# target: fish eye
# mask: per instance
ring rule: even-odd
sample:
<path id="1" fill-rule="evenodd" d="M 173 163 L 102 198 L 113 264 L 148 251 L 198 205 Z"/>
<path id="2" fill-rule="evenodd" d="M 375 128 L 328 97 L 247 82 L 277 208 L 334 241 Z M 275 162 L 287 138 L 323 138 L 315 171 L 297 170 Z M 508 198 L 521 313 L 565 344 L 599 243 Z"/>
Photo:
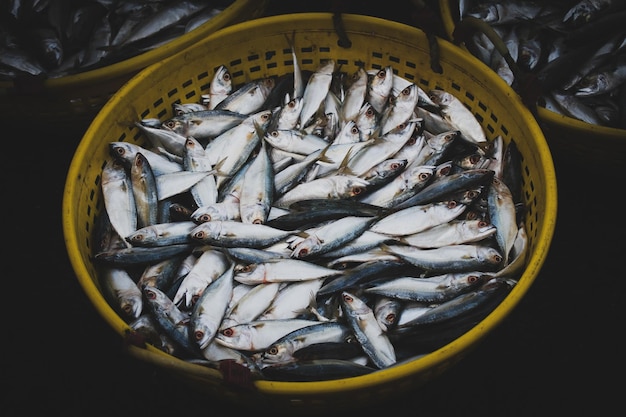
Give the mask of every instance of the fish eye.
<path id="1" fill-rule="evenodd" d="M 271 355 L 275 355 L 278 354 L 278 349 L 275 347 L 271 347 L 267 350 L 267 354 Z"/>
<path id="2" fill-rule="evenodd" d="M 364 190 L 363 187 L 353 187 L 352 189 L 352 193 L 353 195 L 357 195 L 361 194 Z"/>
<path id="3" fill-rule="evenodd" d="M 469 199 L 473 199 L 477 197 L 479 193 L 475 190 L 469 190 L 466 195 Z"/>
<path id="4" fill-rule="evenodd" d="M 200 296 L 201 295 L 196 294 L 191 297 L 191 304 L 197 304 L 195 303 L 199 300 Z"/>
<path id="5" fill-rule="evenodd" d="M 288 106 L 289 107 L 294 108 L 292 107 L 296 107 L 296 101 L 295 99 L 291 99 L 293 100 L 289 101 Z"/>
<path id="6" fill-rule="evenodd" d="M 402 90 L 402 95 L 410 95 L 411 91 L 411 87 L 409 86 Z"/>
<path id="7" fill-rule="evenodd" d="M 131 239 L 132 241 L 137 242 L 141 242 L 143 239 L 143 235 L 139 234 L 137 234 L 131 237 Z"/>
<path id="8" fill-rule="evenodd" d="M 493 259 L 495 263 L 500 263 L 503 259 L 503 257 L 502 256 L 498 254 L 494 254 Z"/>
<path id="9" fill-rule="evenodd" d="M 274 130 L 268 134 L 270 134 L 270 136 L 275 137 L 275 138 L 279 136 L 279 132 L 276 130 Z"/>
<path id="10" fill-rule="evenodd" d="M 466 215 L 466 219 L 470 220 L 474 220 L 479 218 L 478 213 L 477 215 L 476 211 L 468 211 Z"/>
<path id="11" fill-rule="evenodd" d="M 254 224 L 263 224 L 263 220 L 261 219 L 256 219 L 251 223 Z"/>
<path id="12" fill-rule="evenodd" d="M 396 314 L 394 313 L 390 313 L 386 315 L 385 320 L 390 323 L 391 323 L 395 322 L 396 318 Z"/>
<path id="13" fill-rule="evenodd" d="M 203 239 L 205 236 L 205 232 L 203 231 L 198 231 L 192 235 L 196 239 Z"/>
<path id="14" fill-rule="evenodd" d="M 200 341 L 204 336 L 204 332 L 199 330 L 198 330 L 194 332 L 194 336 L 196 341 Z"/>
<path id="15" fill-rule="evenodd" d="M 223 75 L 223 80 L 228 81 L 232 80 L 231 79 L 231 76 L 229 72 L 225 72 Z"/>
<path id="16" fill-rule="evenodd" d="M 422 181 L 426 180 L 431 177 L 431 174 L 429 173 L 420 173 L 418 177 L 420 181 L 421 180 Z"/>
<path id="17" fill-rule="evenodd" d="M 170 120 L 170 121 L 165 122 L 165 126 L 169 128 L 173 128 L 177 125 L 176 124 L 175 122 Z"/>
<path id="18" fill-rule="evenodd" d="M 395 162 L 391 164 L 391 168 L 392 170 L 396 170 L 401 168 L 402 164 L 398 163 L 399 162 Z"/>
<path id="19" fill-rule="evenodd" d="M 481 227 L 486 227 L 490 224 L 489 223 L 483 220 L 481 220 L 478 222 L 478 226 Z"/>
<path id="20" fill-rule="evenodd" d="M 457 206 L 457 202 L 455 200 L 451 200 L 447 203 L 447 207 L 451 209 L 456 207 Z"/>
<path id="21" fill-rule="evenodd" d="M 478 281 L 479 279 L 479 277 L 475 275 L 471 275 L 467 277 L 467 282 L 470 283 L 474 283 Z"/>
<path id="22" fill-rule="evenodd" d="M 234 336 L 235 332 L 232 328 L 229 328 L 222 330 L 221 333 L 223 336 L 230 337 Z"/>
<path id="23" fill-rule="evenodd" d="M 127 304 L 123 306 L 122 310 L 127 314 L 132 314 L 133 310 L 132 306 L 128 304 Z"/>
<path id="24" fill-rule="evenodd" d="M 298 250 L 298 256 L 303 257 L 301 256 L 306 256 L 309 252 L 310 251 L 306 248 L 305 248 Z"/>
<path id="25" fill-rule="evenodd" d="M 145 294 L 148 299 L 153 300 L 157 298 L 156 294 L 155 292 L 151 290 L 146 288 L 145 290 Z"/>
<path id="26" fill-rule="evenodd" d="M 451 169 L 452 169 L 450 165 L 447 165 L 443 167 L 438 171 L 438 174 L 444 176 L 448 175 L 451 171 Z"/>
<path id="27" fill-rule="evenodd" d="M 353 301 L 353 297 L 351 297 L 351 296 L 347 294 L 343 294 L 343 300 L 347 302 L 351 302 Z"/>
<path id="28" fill-rule="evenodd" d="M 351 128 L 351 133 L 353 134 L 357 134 L 359 133 L 359 129 L 355 126 Z"/>
<path id="29" fill-rule="evenodd" d="M 201 222 L 207 222 L 211 221 L 211 215 L 209 214 L 204 214 L 200 216 L 199 215 L 198 220 Z"/>
<path id="30" fill-rule="evenodd" d="M 377 77 L 381 78 L 385 78 L 386 76 L 386 71 L 383 69 L 382 69 L 378 71 L 377 76 Z"/>
<path id="31" fill-rule="evenodd" d="M 374 109 L 370 106 L 369 105 L 365 114 L 369 117 L 371 117 L 375 115 Z"/>
<path id="32" fill-rule="evenodd" d="M 469 158 L 470 163 L 474 164 L 478 163 L 481 159 L 481 156 L 478 154 L 472 154 Z"/>

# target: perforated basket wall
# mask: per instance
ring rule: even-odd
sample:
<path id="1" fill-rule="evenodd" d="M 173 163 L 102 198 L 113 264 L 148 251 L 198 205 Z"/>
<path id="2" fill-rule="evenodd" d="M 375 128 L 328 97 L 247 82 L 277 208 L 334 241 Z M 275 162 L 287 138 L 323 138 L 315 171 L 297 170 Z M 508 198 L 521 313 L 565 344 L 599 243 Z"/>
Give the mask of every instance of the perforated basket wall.
<path id="1" fill-rule="evenodd" d="M 101 68 L 63 77 L 28 83 L 23 81 L 18 84 L 7 81 L 0 81 L 0 120 L 10 121 L 12 125 L 19 125 L 23 122 L 44 132 L 53 130 L 71 134 L 82 135 L 100 109 L 121 86 L 141 70 L 174 54 L 203 39 L 208 35 L 226 26 L 262 16 L 267 6 L 267 0 L 235 0 L 217 15 L 196 29 L 152 50 L 133 57 Z"/>
<path id="2" fill-rule="evenodd" d="M 562 157 L 576 162 L 613 163 L 623 164 L 626 159 L 626 130 L 622 129 L 591 124 L 556 113 L 541 106 L 537 106 L 537 120 L 543 131 L 550 148 L 555 159 Z M 449 0 L 439 0 L 439 8 L 447 39 L 453 41 L 453 34 L 458 21 L 458 4 Z M 462 44 L 458 46 L 467 52 L 466 47 Z"/>
<path id="3" fill-rule="evenodd" d="M 303 13 L 262 18 L 223 29 L 175 56 L 152 66 L 140 73 L 115 94 L 93 121 L 77 149 L 68 173 L 63 204 L 63 224 L 68 253 L 79 282 L 104 319 L 122 336 L 129 327 L 108 305 L 98 288 L 92 253 L 94 220 L 103 207 L 100 185 L 100 172 L 109 155 L 107 147 L 110 141 L 126 141 L 144 145 L 143 135 L 129 123 L 144 118 L 166 118 L 172 116 L 172 103 L 197 101 L 207 91 L 215 69 L 222 64 L 230 68 L 236 86 L 261 77 L 293 73 L 293 60 L 286 36 L 293 36 L 302 69 L 313 71 L 325 59 L 332 58 L 349 74 L 362 65 L 367 69 L 392 65 L 398 75 L 416 83 L 425 90 L 439 87 L 456 95 L 467 105 L 481 122 L 490 140 L 500 134 L 506 143 L 514 141 L 523 156 L 523 190 L 527 211 L 525 223 L 530 245 L 528 265 L 518 283 L 507 297 L 490 315 L 461 337 L 440 349 L 421 358 L 361 377 L 319 382 L 283 382 L 255 381 L 252 389 L 232 389 L 232 376 L 225 378 L 218 371 L 187 363 L 150 347 L 146 349 L 130 347 L 131 354 L 169 371 L 205 391 L 236 399 L 247 399 L 257 406 L 270 405 L 289 410 L 309 411 L 338 406 L 382 400 L 389 395 L 411 389 L 426 382 L 458 361 L 480 340 L 506 317 L 525 294 L 537 276 L 547 255 L 556 222 L 556 182 L 552 159 L 543 135 L 536 122 L 509 87 L 473 57 L 445 41 L 440 41 L 440 62 L 443 73 L 431 71 L 428 42 L 423 32 L 416 28 L 376 18 L 357 15 L 341 15 L 351 47 L 339 46 L 331 13 Z"/>

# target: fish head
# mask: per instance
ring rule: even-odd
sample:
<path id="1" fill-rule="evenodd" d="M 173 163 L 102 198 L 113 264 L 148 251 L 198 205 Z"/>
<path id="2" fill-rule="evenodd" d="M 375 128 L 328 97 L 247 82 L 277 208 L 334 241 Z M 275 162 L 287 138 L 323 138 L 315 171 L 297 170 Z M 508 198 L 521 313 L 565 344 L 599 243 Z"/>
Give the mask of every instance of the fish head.
<path id="1" fill-rule="evenodd" d="M 216 342 L 224 346 L 236 349 L 243 347 L 249 347 L 252 343 L 251 333 L 246 324 L 241 325 L 237 325 L 221 329 L 215 334 L 214 339 Z"/>
<path id="2" fill-rule="evenodd" d="M 141 315 L 142 311 L 142 306 L 143 302 L 141 297 L 134 294 L 130 294 L 126 295 L 122 294 L 120 298 L 120 306 L 121 310 L 127 318 L 132 319 L 137 319 Z"/>
<path id="3" fill-rule="evenodd" d="M 214 338 L 216 334 L 216 329 L 201 321 L 195 323 L 192 330 L 191 337 L 200 348 L 201 349 L 207 348 Z"/>

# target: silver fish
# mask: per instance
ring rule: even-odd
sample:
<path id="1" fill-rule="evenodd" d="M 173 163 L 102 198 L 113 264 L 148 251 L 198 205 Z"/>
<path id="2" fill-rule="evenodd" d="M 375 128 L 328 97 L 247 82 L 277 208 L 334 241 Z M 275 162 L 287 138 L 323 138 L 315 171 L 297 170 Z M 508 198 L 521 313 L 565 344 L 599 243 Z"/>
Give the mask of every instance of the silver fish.
<path id="1" fill-rule="evenodd" d="M 148 160 L 144 157 L 142 153 L 138 151 L 130 170 L 130 177 L 137 215 L 137 227 L 140 228 L 156 224 L 158 220 L 158 189 L 156 179 Z"/>
<path id="2" fill-rule="evenodd" d="M 229 268 L 229 262 L 225 255 L 220 251 L 210 247 L 205 247 L 196 259 L 191 268 L 182 280 L 173 298 L 173 302 L 177 305 L 186 310 L 191 309 L 200 297 L 207 286 L 223 274 Z"/>
<path id="3" fill-rule="evenodd" d="M 213 340 L 224 317 L 228 304 L 233 292 L 233 276 L 234 264 L 231 263 L 229 267 L 217 278 L 206 287 L 194 305 L 189 324 L 192 339 L 199 345 L 200 349 L 206 349 Z"/>
<path id="4" fill-rule="evenodd" d="M 281 288 L 282 283 L 278 282 L 269 282 L 257 284 L 247 291 L 235 302 L 231 304 L 226 312 L 220 325 L 220 329 L 230 327 L 237 324 L 250 322 L 255 320 L 269 307 Z"/>
<path id="5" fill-rule="evenodd" d="M 359 201 L 387 208 L 393 207 L 415 195 L 430 181 L 433 175 L 435 168 L 434 166 L 410 166 L 389 182 L 381 187 L 365 194 L 361 197 L 359 197 Z"/>
<path id="6" fill-rule="evenodd" d="M 493 224 L 477 219 L 473 220 L 463 219 L 454 219 L 423 231 L 402 237 L 400 241 L 412 246 L 425 249 L 457 244 L 472 243 L 488 238 L 496 233 L 496 228 Z"/>
<path id="7" fill-rule="evenodd" d="M 503 181 L 498 178 L 494 177 L 487 192 L 487 200 L 489 216 L 496 229 L 495 236 L 499 248 L 503 256 L 503 265 L 507 265 L 509 255 L 515 241 L 518 230 L 515 205 L 510 189 Z"/>
<path id="8" fill-rule="evenodd" d="M 438 248 L 428 249 L 420 249 L 415 247 L 400 245 L 392 245 L 382 244 L 381 249 L 385 252 L 390 253 L 398 256 L 409 263 L 432 273 L 439 273 L 443 271 L 450 272 L 464 272 L 478 270 L 492 271 L 496 270 L 502 266 L 503 257 L 500 251 L 489 246 L 478 244 L 467 244 L 451 245 Z"/>
<path id="9" fill-rule="evenodd" d="M 461 136 L 471 143 L 483 148 L 487 145 L 488 142 L 484 130 L 474 114 L 457 98 L 452 94 L 446 91 L 434 89 L 429 91 L 429 96 L 439 107 L 441 113 L 455 128 L 450 130 L 460 130 Z"/>
<path id="10" fill-rule="evenodd" d="M 198 225 L 192 221 L 177 222 L 159 223 L 153 224 L 139 228 L 134 232 L 126 236 L 126 240 L 134 246 L 166 246 L 176 244 L 192 243 L 190 232 Z"/>
<path id="11" fill-rule="evenodd" d="M 241 283 L 250 285 L 268 282 L 286 282 L 312 280 L 341 274 L 341 271 L 319 265 L 304 260 L 284 258 L 271 259 L 262 262 L 237 266 L 235 273 L 235 280 Z"/>
<path id="12" fill-rule="evenodd" d="M 130 320 L 136 319 L 143 313 L 143 303 L 141 290 L 125 269 L 114 267 L 105 267 L 100 269 L 99 282 L 102 287 L 104 295 L 111 303 L 115 310 L 119 312 L 125 319 Z"/>
<path id="13" fill-rule="evenodd" d="M 225 110 L 214 109 L 210 110 L 186 113 L 168 119 L 163 122 L 162 126 L 185 137 L 192 136 L 198 140 L 205 140 L 213 138 L 240 124 L 247 116 L 247 115 Z"/>
<path id="14" fill-rule="evenodd" d="M 293 231 L 286 231 L 278 229 L 262 224 L 250 224 L 233 221 L 209 221 L 201 224 L 191 231 L 191 235 L 194 240 L 200 243 L 228 247 L 252 247 L 256 248 L 265 247 L 278 242 L 294 233 Z"/>
<path id="15" fill-rule="evenodd" d="M 267 132 L 264 137 L 264 140 L 274 147 L 285 151 L 305 155 L 309 155 L 314 152 L 326 147 L 330 144 L 326 140 L 316 135 L 303 133 L 302 131 L 294 129 L 288 130 L 275 130 Z"/>
<path id="16" fill-rule="evenodd" d="M 167 295 L 167 294 L 155 287 L 146 286 L 142 289 L 150 314 L 164 333 L 169 337 L 181 348 L 195 356 L 199 356 L 197 345 L 193 344 L 189 336 L 189 315 L 179 309 Z"/>
<path id="17" fill-rule="evenodd" d="M 329 90 L 335 68 L 335 60 L 327 60 L 319 65 L 319 66 L 309 78 L 306 84 L 303 94 L 303 106 L 300 113 L 299 124 L 300 128 L 304 128 L 309 124 L 312 117 L 318 110 L 323 102 Z"/>
<path id="18" fill-rule="evenodd" d="M 368 182 L 354 175 L 333 175 L 316 179 L 305 183 L 299 184 L 277 199 L 274 203 L 277 207 L 287 208 L 293 203 L 304 200 L 325 198 L 330 199 L 341 199 L 354 197 L 363 193 L 368 185 Z"/>
<path id="19" fill-rule="evenodd" d="M 315 302 L 315 296 L 325 280 L 325 276 L 320 278 L 310 279 L 299 281 L 292 281 L 281 287 L 269 306 L 258 316 L 258 320 L 294 319 L 302 316 Z"/>
<path id="20" fill-rule="evenodd" d="M 393 69 L 391 66 L 387 66 L 382 69 L 370 72 L 370 78 L 368 82 L 366 99 L 378 114 L 382 113 L 385 108 L 387 107 L 389 98 L 390 97 L 393 85 Z"/>
<path id="21" fill-rule="evenodd" d="M 380 327 L 385 332 L 394 327 L 399 317 L 404 304 L 401 300 L 390 297 L 380 296 L 375 299 L 373 307 L 373 311 Z"/>
<path id="22" fill-rule="evenodd" d="M 291 257 L 299 259 L 313 258 L 336 249 L 348 242 L 353 240 L 370 228 L 373 223 L 379 219 L 376 217 L 347 216 L 331 221 L 323 226 L 304 231 L 308 236 L 294 246 Z"/>
<path id="23" fill-rule="evenodd" d="M 363 301 L 350 292 L 344 291 L 341 294 L 341 304 L 348 323 L 354 333 L 357 340 L 364 351 L 372 361 L 377 368 L 386 368 L 396 363 L 395 349 L 389 339 L 385 334 L 378 323 L 372 309 Z"/>
<path id="24" fill-rule="evenodd" d="M 215 337 L 216 342 L 228 347 L 235 349 L 247 351 L 261 351 L 268 348 L 270 344 L 291 332 L 304 327 L 320 323 L 316 320 L 296 319 L 287 319 L 279 320 L 257 320 L 221 329 Z"/>
<path id="25" fill-rule="evenodd" d="M 262 353 L 260 359 L 265 364 L 276 364 L 293 362 L 297 360 L 294 355 L 296 351 L 311 345 L 321 343 L 354 343 L 354 337 L 351 329 L 344 324 L 336 322 L 321 322 L 314 325 L 304 327 L 287 334 L 273 343 L 266 349 Z"/>
<path id="26" fill-rule="evenodd" d="M 240 216 L 239 203 L 231 201 L 224 201 L 199 207 L 191 213 L 191 219 L 198 224 L 210 221 L 219 220 L 240 220 Z"/>
<path id="27" fill-rule="evenodd" d="M 212 175 L 214 171 L 191 171 L 184 170 L 175 172 L 161 174 L 156 176 L 156 181 L 157 195 L 160 202 L 174 196 L 181 194 L 191 189 L 192 187 L 205 178 Z"/>
<path id="28" fill-rule="evenodd" d="M 140 152 L 148 161 L 155 176 L 183 171 L 182 165 L 172 161 L 160 154 L 149 150 L 141 146 L 127 142 L 115 141 L 109 143 L 109 151 L 114 158 L 123 163 L 126 167 L 130 168 L 135 160 L 136 154 Z"/>
<path id="29" fill-rule="evenodd" d="M 101 179 L 101 187 L 104 201 L 104 205 L 111 225 L 117 234 L 123 238 L 136 230 L 138 225 L 136 204 L 135 204 L 131 181 L 124 167 L 119 161 L 107 161 L 102 170 Z"/>
<path id="30" fill-rule="evenodd" d="M 204 148 L 199 141 L 192 137 L 188 137 L 185 143 L 183 158 L 183 168 L 188 171 L 197 172 L 213 172 L 213 166 Z M 218 192 L 215 174 L 211 173 L 190 187 L 190 192 L 195 202 L 198 207 L 205 206 L 217 202 Z"/>
<path id="31" fill-rule="evenodd" d="M 212 110 L 232 92 L 233 87 L 231 74 L 228 68 L 224 65 L 220 65 L 216 70 L 211 81 L 209 88 L 209 96 L 208 109 Z"/>
<path id="32" fill-rule="evenodd" d="M 340 111 L 340 123 L 343 127 L 348 121 L 354 121 L 365 101 L 368 89 L 368 75 L 363 67 L 360 67 L 352 76 L 346 89 L 345 96 L 342 101 Z"/>
<path id="33" fill-rule="evenodd" d="M 140 130 L 149 141 L 153 149 L 161 149 L 174 155 L 181 157 L 183 156 L 186 142 L 186 137 L 169 129 L 161 128 L 161 125 L 159 121 L 159 126 L 153 126 L 148 124 L 148 121 L 143 120 L 140 122 L 135 122 L 135 126 Z"/>
<path id="34" fill-rule="evenodd" d="M 369 230 L 378 233 L 395 236 L 405 236 L 415 234 L 436 226 L 453 220 L 460 216 L 462 212 L 466 209 L 466 205 L 460 204 L 453 200 L 425 204 L 401 209 L 385 216 L 376 222 Z"/>
<path id="35" fill-rule="evenodd" d="M 248 168 L 245 174 L 241 191 L 239 206 L 240 210 L 240 218 L 241 222 L 246 223 L 265 224 L 267 220 L 274 196 L 274 173 L 265 142 L 262 140 L 261 146 L 256 156 L 253 157 L 253 161 Z"/>
<path id="36" fill-rule="evenodd" d="M 471 271 L 472 272 L 449 273 L 422 278 L 407 276 L 396 277 L 381 282 L 371 283 L 371 285 L 362 290 L 366 293 L 371 293 L 385 296 L 397 299 L 422 302 L 427 303 L 441 303 L 449 300 L 461 294 L 475 289 L 492 277 L 481 272 Z"/>
<path id="37" fill-rule="evenodd" d="M 271 77 L 267 77 L 249 82 L 245 84 L 229 94 L 229 95 L 216 105 L 215 109 L 234 112 L 240 114 L 249 115 L 261 111 L 264 104 L 269 95 L 276 85 L 275 79 Z"/>
<path id="38" fill-rule="evenodd" d="M 391 103 L 389 104 L 381 114 L 381 129 L 380 134 L 384 135 L 408 121 L 412 115 L 418 102 L 418 85 L 411 83 L 396 95 L 392 97 Z"/>

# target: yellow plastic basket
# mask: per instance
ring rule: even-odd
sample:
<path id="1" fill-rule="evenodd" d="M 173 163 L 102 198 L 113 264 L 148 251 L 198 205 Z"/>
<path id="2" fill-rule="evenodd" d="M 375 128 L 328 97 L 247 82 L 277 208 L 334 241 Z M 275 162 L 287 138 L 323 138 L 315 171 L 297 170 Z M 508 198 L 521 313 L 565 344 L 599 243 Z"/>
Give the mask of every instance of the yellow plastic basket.
<path id="1" fill-rule="evenodd" d="M 555 158 L 563 157 L 577 162 L 614 163 L 623 163 L 626 159 L 626 129 L 622 129 L 595 125 L 556 113 L 538 105 L 536 109 L 537 119 Z M 454 7 L 456 3 L 449 0 L 439 0 L 439 8 L 444 30 L 449 41 L 454 42 L 453 34 L 458 22 L 458 6 Z M 459 45 L 463 50 L 468 51 L 463 44 Z"/>
<path id="2" fill-rule="evenodd" d="M 28 126 L 36 126 L 43 131 L 58 130 L 71 134 L 82 135 L 100 109 L 121 86 L 141 70 L 174 54 L 203 39 L 208 35 L 226 26 L 262 16 L 267 6 L 268 0 L 234 0 L 228 7 L 208 21 L 194 30 L 152 50 L 122 61 L 100 68 L 59 78 L 44 80 L 41 84 L 26 86 L 18 86 L 9 81 L 0 81 L 0 118 L 11 121 L 12 125 L 26 121 Z"/>
<path id="3" fill-rule="evenodd" d="M 77 149 L 68 172 L 63 201 L 63 227 L 68 254 L 80 284 L 103 318 L 123 337 L 129 327 L 106 302 L 98 287 L 94 259 L 92 235 L 95 218 L 103 209 L 100 181 L 101 169 L 109 157 L 108 144 L 112 141 L 125 141 L 144 145 L 144 136 L 128 122 L 146 118 L 166 118 L 172 116 L 172 103 L 195 101 L 206 92 L 214 69 L 224 63 L 232 71 L 234 85 L 267 76 L 278 76 L 293 73 L 293 61 L 287 37 L 295 36 L 296 52 L 303 70 L 313 71 L 323 60 L 333 58 L 348 74 L 363 65 L 367 68 L 381 68 L 391 64 L 398 75 L 417 83 L 424 89 L 440 87 L 457 95 L 479 119 L 491 139 L 500 134 L 506 143 L 515 142 L 523 157 L 523 193 L 528 210 L 524 220 L 530 245 L 528 264 L 518 283 L 496 309 L 467 333 L 441 348 L 418 359 L 359 377 L 317 382 L 292 382 L 254 381 L 249 389 L 234 386 L 218 371 L 182 361 L 154 348 L 129 347 L 130 354 L 169 371 L 203 391 L 259 407 L 269 406 L 303 413 L 337 407 L 377 402 L 425 383 L 457 362 L 505 318 L 520 301 L 537 276 L 547 256 L 556 223 L 557 203 L 556 179 L 550 152 L 542 133 L 535 120 L 513 91 L 474 57 L 444 40 L 439 41 L 442 74 L 431 71 L 428 41 L 423 31 L 414 27 L 373 17 L 347 14 L 340 16 L 351 47 L 340 47 L 332 13 L 301 13 L 261 18 L 225 28 L 178 54 L 146 69 L 136 76 L 114 95 L 92 122 Z"/>

